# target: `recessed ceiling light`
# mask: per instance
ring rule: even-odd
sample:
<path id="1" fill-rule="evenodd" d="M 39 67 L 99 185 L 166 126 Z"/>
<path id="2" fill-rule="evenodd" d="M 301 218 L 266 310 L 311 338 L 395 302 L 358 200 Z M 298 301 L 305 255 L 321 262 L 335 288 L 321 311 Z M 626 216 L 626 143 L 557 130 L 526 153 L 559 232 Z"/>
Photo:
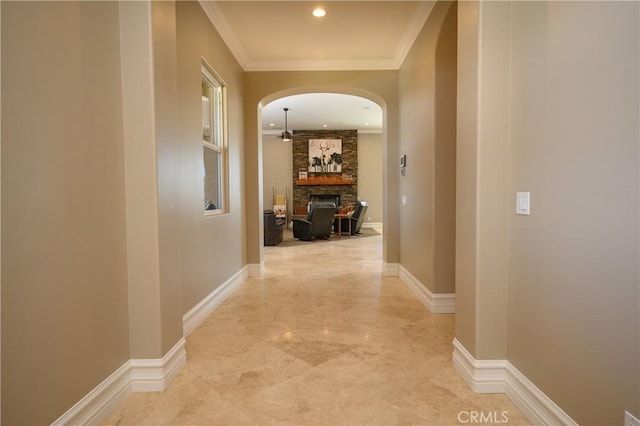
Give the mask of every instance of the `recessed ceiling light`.
<path id="1" fill-rule="evenodd" d="M 269 123 L 270 128 L 271 127 L 274 127 L 276 125 L 273 123 Z"/>
<path id="2" fill-rule="evenodd" d="M 323 124 L 323 127 L 326 128 L 329 126 L 327 124 Z"/>
<path id="3" fill-rule="evenodd" d="M 313 10 L 313 16 L 318 17 L 323 17 L 326 15 L 326 11 L 323 8 L 319 7 Z"/>

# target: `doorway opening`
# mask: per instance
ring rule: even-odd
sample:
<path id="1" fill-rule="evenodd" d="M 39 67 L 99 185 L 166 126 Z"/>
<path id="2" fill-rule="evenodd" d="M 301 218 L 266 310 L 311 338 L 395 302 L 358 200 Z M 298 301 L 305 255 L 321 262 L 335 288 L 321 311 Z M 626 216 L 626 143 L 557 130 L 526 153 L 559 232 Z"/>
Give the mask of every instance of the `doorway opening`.
<path id="1" fill-rule="evenodd" d="M 382 227 L 383 219 L 384 157 L 386 138 L 384 131 L 384 108 L 370 98 L 342 93 L 330 93 L 318 91 L 273 98 L 261 108 L 260 130 L 262 149 L 262 194 L 264 210 L 271 210 L 277 207 L 276 200 L 283 200 L 276 195 L 286 194 L 288 218 L 304 214 L 311 195 L 330 194 L 339 207 L 347 209 L 359 201 L 365 201 L 369 206 L 363 227 Z M 331 160 L 344 161 L 339 167 L 318 168 L 313 162 L 308 145 L 317 140 L 334 141 L 340 141 Z M 291 141 L 283 141 L 282 134 L 285 130 L 285 108 L 287 108 L 287 131 L 294 133 Z M 355 136 L 352 144 L 341 132 L 352 131 Z M 349 193 L 348 188 L 354 188 L 354 193 Z M 314 183 L 313 178 L 323 179 Z M 350 179 L 354 184 L 349 187 Z"/>

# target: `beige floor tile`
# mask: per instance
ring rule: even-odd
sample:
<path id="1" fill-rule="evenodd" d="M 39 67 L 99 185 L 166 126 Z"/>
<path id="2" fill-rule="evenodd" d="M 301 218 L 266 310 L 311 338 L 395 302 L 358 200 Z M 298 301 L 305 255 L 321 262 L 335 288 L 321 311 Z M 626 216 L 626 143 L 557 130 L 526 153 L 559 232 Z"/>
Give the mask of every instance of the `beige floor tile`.
<path id="1" fill-rule="evenodd" d="M 243 412 L 215 393 L 210 393 L 186 406 L 172 419 L 171 423 L 175 425 L 256 425 L 259 424 Z"/>
<path id="2" fill-rule="evenodd" d="M 261 423 L 276 424 L 283 422 L 292 422 L 296 424 L 360 424 L 383 408 L 390 393 L 388 388 L 377 386 L 370 377 L 370 367 L 365 364 L 339 359 L 335 359 L 325 363 L 302 375 L 274 387 L 266 389 L 252 399 L 237 403 Z"/>
<path id="3" fill-rule="evenodd" d="M 254 342 L 247 346 L 222 355 L 190 362 L 187 368 L 192 373 L 228 399 L 248 398 L 263 388 L 275 385 L 292 377 L 297 376 L 311 369 L 311 365 L 300 359 L 263 342 Z"/>
<path id="4" fill-rule="evenodd" d="M 454 370 L 451 359 L 455 316 L 451 314 L 431 314 L 397 277 L 383 277 L 381 273 L 381 236 L 344 238 L 292 247 L 264 247 L 265 275 L 248 279 L 209 316 L 187 339 L 187 365 L 165 392 L 132 394 L 103 424 L 135 425 L 450 425 L 469 420 L 468 416 L 483 414 L 484 418 L 517 425 L 529 423 L 506 396 L 473 393 Z"/>

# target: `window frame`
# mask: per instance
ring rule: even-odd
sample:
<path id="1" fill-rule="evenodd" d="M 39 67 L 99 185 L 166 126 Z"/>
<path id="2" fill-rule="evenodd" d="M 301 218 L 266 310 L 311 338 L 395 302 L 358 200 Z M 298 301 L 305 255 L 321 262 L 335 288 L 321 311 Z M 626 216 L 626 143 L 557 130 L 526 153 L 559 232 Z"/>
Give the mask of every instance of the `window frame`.
<path id="1" fill-rule="evenodd" d="M 219 167 L 217 179 L 217 184 L 219 193 L 218 197 L 221 205 L 212 210 L 206 210 L 203 204 L 204 217 L 216 216 L 230 212 L 228 197 L 228 135 L 227 112 L 227 86 L 224 81 L 203 58 L 201 61 L 201 85 L 205 84 L 211 87 L 213 95 L 210 102 L 208 122 L 212 123 L 211 142 L 204 139 L 204 128 L 201 129 L 202 154 L 203 182 L 202 194 L 206 203 L 205 181 L 206 177 L 205 149 L 210 149 L 219 156 Z M 202 108 L 201 117 L 203 123 L 204 121 L 204 108 Z"/>

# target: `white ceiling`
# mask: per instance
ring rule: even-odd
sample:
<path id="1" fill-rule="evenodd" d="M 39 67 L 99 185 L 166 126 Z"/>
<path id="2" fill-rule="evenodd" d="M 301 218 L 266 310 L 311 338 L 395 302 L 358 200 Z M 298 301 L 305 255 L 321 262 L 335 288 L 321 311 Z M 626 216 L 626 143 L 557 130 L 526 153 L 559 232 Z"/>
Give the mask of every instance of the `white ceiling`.
<path id="1" fill-rule="evenodd" d="M 372 70 L 393 70 L 398 69 L 423 26 L 436 1 L 342 1 L 336 0 L 278 1 L 200 0 L 201 5 L 237 60 L 245 71 Z M 334 94 L 295 95 L 277 100 L 263 108 L 263 129 L 266 134 L 283 132 L 284 126 L 284 106 L 289 108 L 289 129 L 303 130 L 328 129 L 357 129 L 362 132 L 382 132 L 382 111 L 377 105 L 363 98 Z M 316 6 L 322 6 L 327 12 L 326 17 L 316 18 L 311 15 Z M 269 131 L 275 128 L 280 132 Z"/>
<path id="2" fill-rule="evenodd" d="M 435 1 L 282 1 L 200 0 L 203 8 L 245 71 L 257 71 L 398 69 L 416 38 L 434 5 Z M 326 16 L 317 19 L 311 15 L 315 6 L 322 6 L 327 12 Z"/>
<path id="3" fill-rule="evenodd" d="M 288 130 L 316 130 L 320 129 L 333 130 L 355 129 L 362 133 L 382 133 L 382 109 L 375 103 L 367 99 L 355 96 L 331 93 L 315 93 L 290 96 L 278 99 L 265 106 L 262 113 L 262 124 L 263 134 L 273 134 L 280 135 L 284 130 L 284 118 L 285 114 L 283 108 L 289 108 L 288 114 Z"/>

